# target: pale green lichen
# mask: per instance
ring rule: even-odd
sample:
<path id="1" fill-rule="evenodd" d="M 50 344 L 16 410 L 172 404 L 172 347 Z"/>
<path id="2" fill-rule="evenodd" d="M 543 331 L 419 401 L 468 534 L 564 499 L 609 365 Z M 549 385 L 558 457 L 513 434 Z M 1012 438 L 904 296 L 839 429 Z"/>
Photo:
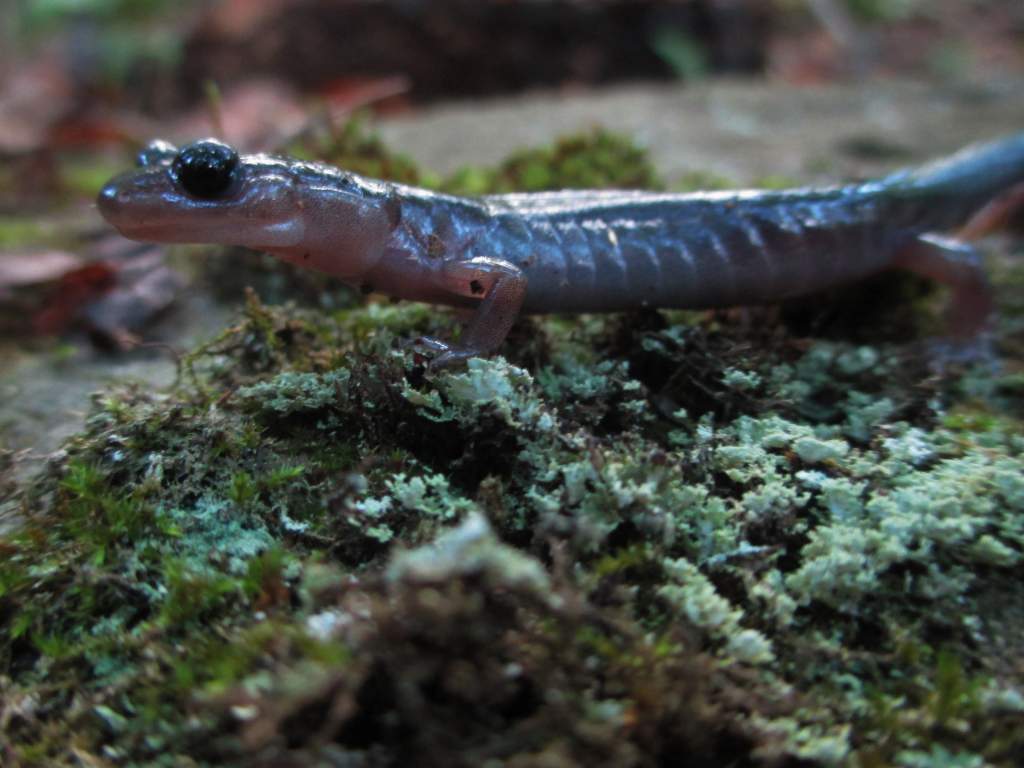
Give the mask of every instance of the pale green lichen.
<path id="1" fill-rule="evenodd" d="M 868 480 L 856 483 L 846 480 L 821 480 L 818 504 L 827 513 L 826 522 L 811 531 L 811 539 L 802 552 L 803 565 L 787 578 L 787 585 L 804 602 L 815 598 L 839 606 L 858 596 L 877 592 L 886 571 L 897 563 L 917 562 L 925 568 L 925 573 L 900 585 L 909 595 L 918 592 L 934 596 L 960 594 L 969 587 L 974 577 L 953 565 L 966 555 L 981 564 L 1007 567 L 1018 562 L 1021 524 L 1017 522 L 1024 507 L 1015 486 L 1022 464 L 1009 458 L 991 459 L 979 453 L 944 459 L 925 469 L 919 468 L 933 460 L 940 449 L 934 439 L 912 428 L 895 437 L 884 439 L 870 478 L 891 478 L 885 491 L 864 493 Z M 944 571 L 935 569 L 935 557 L 947 557 L 948 568 Z"/>
<path id="2" fill-rule="evenodd" d="M 871 347 L 862 346 L 852 349 L 841 350 L 836 356 L 835 361 L 837 369 L 846 376 L 851 376 L 876 371 L 880 361 L 880 356 L 877 350 Z"/>
<path id="3" fill-rule="evenodd" d="M 390 497 L 376 498 L 372 497 L 352 502 L 352 510 L 359 514 L 349 518 L 349 523 L 360 530 L 363 534 L 381 543 L 387 543 L 395 536 L 392 528 L 382 521 L 392 509 L 393 501 Z"/>
<path id="4" fill-rule="evenodd" d="M 794 442 L 793 449 L 802 461 L 811 464 L 819 464 L 829 462 L 835 462 L 845 456 L 849 449 L 849 445 L 840 440 L 822 440 L 812 437 L 801 437 Z"/>
<path id="5" fill-rule="evenodd" d="M 340 394 L 344 393 L 350 378 L 350 372 L 343 368 L 325 373 L 310 373 L 284 372 L 270 380 L 240 388 L 237 394 L 239 400 L 261 410 L 275 413 L 281 416 L 321 410 L 338 402 Z"/>
<path id="6" fill-rule="evenodd" d="M 757 372 L 745 371 L 733 368 L 728 368 L 723 371 L 722 378 L 722 382 L 729 387 L 740 392 L 746 392 L 755 390 L 762 384 L 762 378 Z"/>
<path id="7" fill-rule="evenodd" d="M 730 657 L 740 662 L 748 664 L 768 664 L 776 659 L 772 649 L 771 643 L 759 630 L 749 629 L 740 629 L 729 634 L 725 651 Z"/>
<path id="8" fill-rule="evenodd" d="M 980 700 L 985 710 L 994 716 L 1003 713 L 1024 714 L 1024 693 L 1020 689 L 999 687 L 994 681 L 980 692 Z"/>
<path id="9" fill-rule="evenodd" d="M 757 725 L 781 740 L 781 745 L 772 749 L 779 753 L 810 761 L 823 766 L 842 766 L 851 752 L 850 738 L 851 727 L 847 724 L 831 726 L 819 724 L 806 724 L 795 718 L 784 717 L 768 719 L 755 715 L 753 719 Z"/>
<path id="10" fill-rule="evenodd" d="M 204 497 L 197 500 L 193 506 L 174 508 L 166 511 L 167 517 L 174 522 L 178 529 L 177 543 L 174 547 L 175 552 L 189 561 L 191 568 L 208 568 L 210 553 L 214 552 L 226 560 L 228 571 L 236 575 L 243 573 L 249 560 L 274 546 L 276 541 L 264 522 L 258 517 L 239 514 L 239 510 L 227 500 L 221 500 Z"/>
<path id="11" fill-rule="evenodd" d="M 447 531 L 431 543 L 417 549 L 397 554 L 385 570 L 389 581 L 420 583 L 441 582 L 454 577 L 472 576 L 485 578 L 495 585 L 528 590 L 546 602 L 556 601 L 547 572 L 540 563 L 515 549 L 501 544 L 482 515 L 471 512 L 458 526 Z"/>
<path id="12" fill-rule="evenodd" d="M 458 519 L 475 508 L 470 501 L 451 496 L 448 480 L 441 474 L 432 474 L 407 478 L 404 474 L 400 473 L 386 481 L 386 488 L 400 504 L 410 511 L 442 520 Z"/>
<path id="13" fill-rule="evenodd" d="M 883 397 L 879 398 L 862 392 L 852 391 L 847 394 L 844 409 L 846 413 L 842 429 L 843 435 L 856 442 L 866 444 L 881 425 L 888 423 L 895 409 L 895 405 L 889 398 Z"/>
<path id="14" fill-rule="evenodd" d="M 440 523 L 460 518 L 476 508 L 474 504 L 452 492 L 448 481 L 443 475 L 431 473 L 409 477 L 402 472 L 387 478 L 384 482 L 385 495 L 364 497 L 350 503 L 349 524 L 367 536 L 381 543 L 387 543 L 395 537 L 395 528 L 388 521 L 414 520 L 418 523 L 432 520 Z M 359 482 L 359 486 L 365 486 L 365 482 Z"/>
<path id="15" fill-rule="evenodd" d="M 767 664 L 774 660 L 771 643 L 763 634 L 754 629 L 742 627 L 743 611 L 732 606 L 729 601 L 719 595 L 710 581 L 689 561 L 682 559 L 664 561 L 663 566 L 670 581 L 659 588 L 658 594 L 691 623 L 705 630 L 713 638 L 724 641 L 727 656 L 744 663 L 753 664 Z"/>
<path id="16" fill-rule="evenodd" d="M 753 604 L 758 607 L 763 617 L 779 628 L 786 628 L 793 624 L 798 604 L 788 592 L 786 587 L 784 575 L 778 569 L 771 569 L 749 587 L 748 594 Z"/>
<path id="17" fill-rule="evenodd" d="M 484 409 L 512 428 L 527 427 L 544 432 L 551 431 L 555 425 L 554 417 L 538 397 L 533 378 L 527 371 L 512 365 L 503 359 L 470 358 L 465 372 L 445 372 L 438 376 L 436 382 L 437 389 L 427 394 L 408 386 L 402 393 L 410 402 L 419 407 L 426 417 L 438 421 L 459 420 L 473 423 Z"/>
<path id="18" fill-rule="evenodd" d="M 896 764 L 902 768 L 985 768 L 987 762 L 980 756 L 975 754 L 963 752 L 950 752 L 940 745 L 934 745 L 930 752 L 911 750 L 902 751 L 896 755 Z"/>

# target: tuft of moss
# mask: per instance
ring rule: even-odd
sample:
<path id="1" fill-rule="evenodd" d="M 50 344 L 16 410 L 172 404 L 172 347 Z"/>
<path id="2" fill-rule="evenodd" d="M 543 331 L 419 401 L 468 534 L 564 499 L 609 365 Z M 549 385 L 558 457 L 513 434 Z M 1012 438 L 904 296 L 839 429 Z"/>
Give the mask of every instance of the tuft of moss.
<path id="1" fill-rule="evenodd" d="M 646 156 L 646 152 L 628 137 L 599 128 L 587 132 L 561 137 L 552 146 L 518 151 L 493 169 L 464 168 L 441 182 L 441 188 L 449 192 L 474 195 L 520 191 L 542 191 L 566 189 L 592 189 L 613 188 L 636 189 L 663 189 L 664 185 Z"/>

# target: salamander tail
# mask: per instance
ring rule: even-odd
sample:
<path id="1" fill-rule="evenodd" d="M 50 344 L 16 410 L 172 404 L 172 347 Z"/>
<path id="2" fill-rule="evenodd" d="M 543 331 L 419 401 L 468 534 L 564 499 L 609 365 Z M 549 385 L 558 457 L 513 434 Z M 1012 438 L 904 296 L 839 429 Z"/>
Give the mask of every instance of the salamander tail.
<path id="1" fill-rule="evenodd" d="M 895 174 L 887 179 L 918 190 L 950 194 L 964 200 L 973 200 L 980 206 L 1008 188 L 1024 182 L 1024 132 L 990 142 L 972 145 L 948 157 L 925 165 L 913 170 Z"/>

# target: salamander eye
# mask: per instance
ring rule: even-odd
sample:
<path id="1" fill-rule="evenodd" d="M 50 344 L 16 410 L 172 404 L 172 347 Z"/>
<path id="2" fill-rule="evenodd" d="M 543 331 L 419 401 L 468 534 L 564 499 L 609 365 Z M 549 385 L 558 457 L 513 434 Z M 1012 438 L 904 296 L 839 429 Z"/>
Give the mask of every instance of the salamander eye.
<path id="1" fill-rule="evenodd" d="M 201 199 L 212 199 L 222 196 L 232 185 L 239 160 L 237 152 L 227 144 L 213 139 L 205 139 L 182 148 L 173 161 L 170 171 L 172 176 L 188 194 Z"/>

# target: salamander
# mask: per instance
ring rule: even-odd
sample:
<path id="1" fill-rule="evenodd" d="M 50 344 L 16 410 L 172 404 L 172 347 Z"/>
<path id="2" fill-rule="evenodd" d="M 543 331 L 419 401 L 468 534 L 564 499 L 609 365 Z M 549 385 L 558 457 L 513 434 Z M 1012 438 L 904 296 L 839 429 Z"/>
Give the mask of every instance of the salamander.
<path id="1" fill-rule="evenodd" d="M 974 247 L 945 233 L 983 234 L 1024 200 L 1024 133 L 966 149 L 945 159 L 863 183 L 779 191 L 736 191 L 677 194 L 642 191 L 569 191 L 460 197 L 372 179 L 325 165 L 260 154 L 242 156 L 226 143 L 207 138 L 180 148 L 156 140 L 139 153 L 139 168 L 112 179 L 98 195 L 98 210 L 126 237 L 147 242 L 232 244 L 265 251 L 285 261 L 334 275 L 364 291 L 470 309 L 471 319 L 457 346 L 426 339 L 437 354 L 431 366 L 439 367 L 497 350 L 520 313 L 581 313 L 653 308 L 712 308 L 777 301 L 852 281 L 891 267 L 911 270 L 951 286 L 951 337 L 969 342 L 987 328 L 992 309 L 991 293 Z"/>

